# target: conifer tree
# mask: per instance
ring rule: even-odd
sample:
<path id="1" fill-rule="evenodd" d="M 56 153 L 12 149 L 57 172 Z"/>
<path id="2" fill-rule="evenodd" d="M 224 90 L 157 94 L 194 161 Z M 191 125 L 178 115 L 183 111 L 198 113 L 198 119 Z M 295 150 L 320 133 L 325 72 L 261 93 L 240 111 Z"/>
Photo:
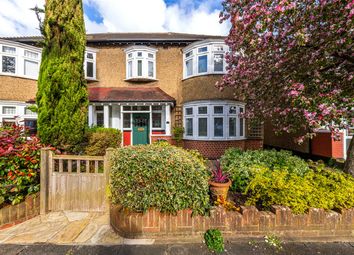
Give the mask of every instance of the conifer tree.
<path id="1" fill-rule="evenodd" d="M 38 82 L 38 90 L 36 98 L 38 109 L 38 132 L 39 136 L 44 143 L 50 144 L 58 148 L 68 150 L 72 150 L 82 141 L 87 123 L 87 118 L 88 96 L 86 82 L 83 69 L 86 40 L 86 36 L 83 15 L 82 0 L 46 0 L 44 21 L 41 25 L 41 31 L 44 38 L 41 64 Z"/>

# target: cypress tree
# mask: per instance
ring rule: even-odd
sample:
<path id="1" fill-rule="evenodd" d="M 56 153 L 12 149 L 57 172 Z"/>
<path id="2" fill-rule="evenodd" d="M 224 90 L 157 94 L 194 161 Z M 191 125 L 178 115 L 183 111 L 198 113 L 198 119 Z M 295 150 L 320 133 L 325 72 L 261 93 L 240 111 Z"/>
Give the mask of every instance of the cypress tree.
<path id="1" fill-rule="evenodd" d="M 83 69 L 86 40 L 86 36 L 83 15 L 82 0 L 46 0 L 45 11 L 45 18 L 41 27 L 41 31 L 44 38 L 41 64 L 38 82 L 38 90 L 36 98 L 36 102 L 38 107 L 38 135 L 44 143 L 53 145 L 61 149 L 72 150 L 82 142 L 87 124 L 87 118 L 88 96 L 86 82 Z"/>

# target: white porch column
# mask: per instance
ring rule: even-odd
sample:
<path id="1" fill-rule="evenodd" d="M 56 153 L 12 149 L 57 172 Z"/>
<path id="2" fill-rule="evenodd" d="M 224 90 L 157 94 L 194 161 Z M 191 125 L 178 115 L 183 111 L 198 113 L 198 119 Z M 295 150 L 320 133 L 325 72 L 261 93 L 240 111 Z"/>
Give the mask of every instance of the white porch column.
<path id="1" fill-rule="evenodd" d="M 111 109 L 112 111 L 112 128 L 120 129 L 120 106 L 115 104 L 113 104 Z"/>
<path id="2" fill-rule="evenodd" d="M 109 105 L 104 105 L 104 126 L 105 128 L 109 128 Z"/>
<path id="3" fill-rule="evenodd" d="M 93 105 L 89 105 L 88 108 L 88 123 L 89 127 L 93 126 Z"/>
<path id="4" fill-rule="evenodd" d="M 170 136 L 171 134 L 171 107 L 168 103 L 168 105 L 166 105 L 165 109 L 166 125 L 165 123 L 166 131 L 166 135 Z"/>

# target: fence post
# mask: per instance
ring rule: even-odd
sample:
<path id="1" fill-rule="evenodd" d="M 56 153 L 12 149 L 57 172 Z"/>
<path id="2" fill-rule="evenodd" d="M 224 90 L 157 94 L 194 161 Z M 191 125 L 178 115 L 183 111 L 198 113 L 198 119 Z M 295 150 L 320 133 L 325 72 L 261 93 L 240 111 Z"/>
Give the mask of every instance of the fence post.
<path id="1" fill-rule="evenodd" d="M 48 148 L 42 148 L 41 150 L 41 154 L 40 159 L 41 157 L 40 168 L 40 214 L 42 215 L 47 213 L 48 211 L 48 185 L 49 185 L 48 181 L 49 177 L 48 175 L 49 157 L 49 153 L 50 149 Z"/>
<path id="2" fill-rule="evenodd" d="M 109 202 L 109 198 L 107 192 L 109 188 L 109 183 L 111 167 L 111 157 L 114 150 L 113 148 L 107 148 L 106 151 L 106 153 L 104 157 L 104 172 L 105 178 L 106 190 L 105 195 L 106 193 L 106 209 L 109 213 L 109 206 L 110 206 Z"/>

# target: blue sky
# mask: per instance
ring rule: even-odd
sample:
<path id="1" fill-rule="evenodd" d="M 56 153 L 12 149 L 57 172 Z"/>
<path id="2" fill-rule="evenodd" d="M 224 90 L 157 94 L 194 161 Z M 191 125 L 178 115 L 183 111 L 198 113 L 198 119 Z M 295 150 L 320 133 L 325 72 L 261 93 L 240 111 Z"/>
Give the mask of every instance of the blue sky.
<path id="1" fill-rule="evenodd" d="M 229 29 L 229 23 L 219 24 L 219 14 L 221 10 L 221 4 L 222 0 L 83 0 L 84 4 L 85 23 L 87 32 L 92 33 L 117 32 L 177 32 L 203 34 L 226 35 Z M 0 17 L 0 36 L 15 36 L 38 35 L 38 23 L 34 14 L 30 9 L 36 5 L 43 6 L 45 0 L 1 0 Z"/>

